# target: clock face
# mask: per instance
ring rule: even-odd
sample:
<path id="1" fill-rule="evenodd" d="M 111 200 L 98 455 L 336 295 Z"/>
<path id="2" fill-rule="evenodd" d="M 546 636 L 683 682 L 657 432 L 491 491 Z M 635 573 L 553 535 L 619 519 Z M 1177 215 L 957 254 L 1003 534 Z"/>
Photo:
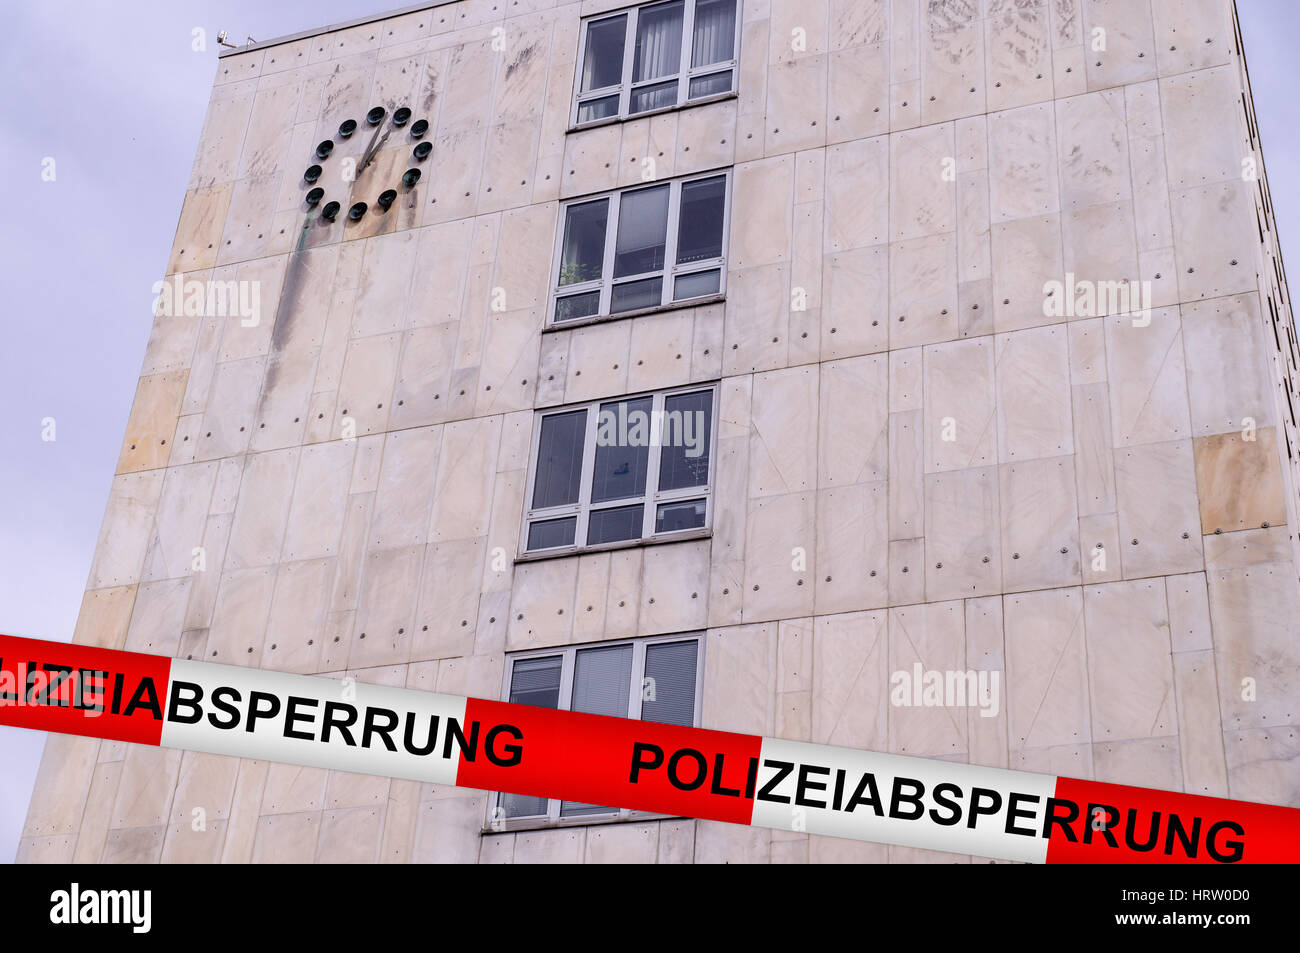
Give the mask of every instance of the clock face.
<path id="1" fill-rule="evenodd" d="M 432 153 L 432 143 L 424 140 L 429 128 L 428 120 L 420 119 L 411 124 L 412 110 L 402 105 L 390 115 L 384 106 L 375 106 L 366 113 L 363 123 L 349 117 L 340 124 L 336 136 L 339 141 L 346 141 L 356 135 L 363 137 L 366 144 L 359 156 L 340 159 L 334 156 L 336 139 L 326 139 L 317 145 L 312 161 L 303 174 L 304 182 L 311 187 L 305 196 L 310 227 L 313 210 L 319 210 L 318 221 L 323 224 L 332 223 L 343 214 L 347 222 L 359 222 L 368 215 L 381 215 L 387 212 L 402 193 L 414 189 L 421 178 L 420 164 Z M 367 176 L 367 170 L 378 171 L 373 164 L 378 151 L 394 136 L 407 136 L 412 144 L 404 173 L 394 182 L 376 182 L 374 174 Z M 329 181 L 324 174 L 330 165 L 340 165 L 338 179 L 351 185 L 350 193 L 357 199 L 344 213 L 341 201 L 331 198 L 325 185 L 317 183 Z"/>

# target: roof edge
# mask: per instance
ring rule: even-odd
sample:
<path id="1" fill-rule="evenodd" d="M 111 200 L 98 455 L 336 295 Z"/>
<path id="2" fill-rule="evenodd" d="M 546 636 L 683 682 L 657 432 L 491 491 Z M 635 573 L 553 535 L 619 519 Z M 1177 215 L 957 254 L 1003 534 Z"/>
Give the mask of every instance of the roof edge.
<path id="1" fill-rule="evenodd" d="M 451 4 L 458 0 L 426 0 L 426 2 L 418 3 L 386 12 L 362 17 L 278 37 L 268 40 L 251 43 L 231 49 L 221 49 L 218 54 L 219 59 L 264 49 L 282 44 L 329 33 L 373 22 L 377 22 L 404 15 Z"/>

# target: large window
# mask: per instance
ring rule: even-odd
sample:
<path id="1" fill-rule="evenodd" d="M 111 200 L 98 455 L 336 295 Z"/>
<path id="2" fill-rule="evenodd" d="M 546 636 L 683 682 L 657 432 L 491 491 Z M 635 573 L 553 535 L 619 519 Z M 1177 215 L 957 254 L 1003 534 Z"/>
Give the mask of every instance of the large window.
<path id="1" fill-rule="evenodd" d="M 731 92 L 735 87 L 738 38 L 737 0 L 668 0 L 584 20 L 573 119 L 577 126 L 608 119 L 627 117 Z"/>
<path id="2" fill-rule="evenodd" d="M 692 533 L 710 527 L 711 468 L 715 430 L 716 386 L 695 386 L 540 412 L 533 440 L 532 462 L 521 549 L 525 554 L 566 552 Z"/>
<path id="3" fill-rule="evenodd" d="M 698 725 L 699 687 L 702 674 L 702 637 L 694 634 L 639 639 L 521 653 L 507 657 L 505 698 L 512 703 L 637 719 L 683 726 Z M 532 796 L 498 794 L 491 814 L 497 825 L 513 828 L 619 819 L 634 815 L 635 811 Z"/>
<path id="4" fill-rule="evenodd" d="M 557 268 L 551 324 L 556 325 L 602 315 L 615 315 L 720 294 L 725 284 L 725 252 L 728 216 L 729 173 L 723 172 L 632 188 L 598 197 L 574 200 L 563 206 L 556 254 Z"/>

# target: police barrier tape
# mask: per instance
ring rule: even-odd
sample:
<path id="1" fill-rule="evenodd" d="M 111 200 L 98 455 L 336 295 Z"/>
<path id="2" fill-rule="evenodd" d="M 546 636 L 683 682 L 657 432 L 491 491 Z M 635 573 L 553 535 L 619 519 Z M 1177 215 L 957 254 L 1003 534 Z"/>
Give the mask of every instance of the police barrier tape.
<path id="1" fill-rule="evenodd" d="M 1010 770 L 544 708 L 0 635 L 0 724 L 151 745 L 563 800 L 1026 862 L 1300 862 L 1300 810 Z"/>

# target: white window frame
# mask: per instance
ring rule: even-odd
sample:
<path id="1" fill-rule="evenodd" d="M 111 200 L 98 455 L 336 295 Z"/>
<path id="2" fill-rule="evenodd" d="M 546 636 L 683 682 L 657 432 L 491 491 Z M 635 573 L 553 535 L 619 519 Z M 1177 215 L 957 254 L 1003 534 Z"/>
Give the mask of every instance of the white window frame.
<path id="1" fill-rule="evenodd" d="M 561 203 L 550 274 L 552 285 L 545 324 L 551 328 L 569 328 L 600 320 L 616 320 L 667 307 L 686 307 L 699 302 L 719 299 L 726 294 L 727 262 L 732 204 L 732 168 L 728 167 L 678 178 L 641 183 L 608 192 L 568 199 Z M 670 189 L 663 269 L 617 278 L 613 277 L 618 223 L 624 195 L 664 186 Z M 724 179 L 724 197 L 721 256 L 683 264 L 677 262 L 677 247 L 682 189 L 685 184 L 720 177 Z M 559 273 L 569 208 L 603 200 L 608 201 L 604 249 L 601 278 L 560 286 Z M 639 309 L 610 313 L 614 286 L 654 279 L 657 275 L 663 278 L 660 303 Z M 558 299 L 600 291 L 600 305 L 594 315 L 557 322 L 555 316 Z M 720 271 L 718 291 L 690 298 L 674 299 L 677 278 L 714 270 Z"/>
<path id="2" fill-rule="evenodd" d="M 642 392 L 540 410 L 535 413 L 518 556 L 522 559 L 549 557 L 700 537 L 710 534 L 714 515 L 713 492 L 716 481 L 717 449 L 720 391 L 718 382 L 711 382 Z M 654 445 L 660 434 L 652 434 L 644 494 L 640 496 L 591 504 L 591 496 L 600 405 L 653 396 L 652 411 L 661 410 L 667 397 L 705 391 L 712 393 L 710 427 L 708 480 L 704 485 L 670 490 L 658 490 L 658 482 L 662 447 Z M 578 503 L 534 509 L 532 505 L 543 421 L 548 416 L 587 409 L 587 412 Z M 643 504 L 642 535 L 634 539 L 592 544 L 585 544 L 591 511 L 633 506 Z M 706 500 L 704 526 L 661 533 L 653 532 L 659 505 L 700 498 Z M 576 516 L 574 543 L 568 546 L 528 550 L 528 534 L 530 523 Z"/>
<path id="3" fill-rule="evenodd" d="M 578 58 L 576 64 L 570 123 L 570 128 L 574 130 L 646 116 L 694 104 L 703 104 L 736 95 L 739 79 L 739 62 L 743 15 L 742 0 L 736 0 L 732 59 L 699 67 L 690 66 L 693 41 L 696 0 L 684 0 L 682 42 L 678 74 L 635 83 L 636 88 L 660 85 L 677 79 L 677 100 L 671 105 L 629 114 L 638 19 L 640 11 L 675 0 L 654 0 L 582 19 L 580 26 Z M 627 16 L 623 53 L 623 66 L 620 83 L 583 92 L 581 88 L 590 23 Z M 730 70 L 732 77 L 731 88 L 727 91 L 689 99 L 689 87 L 692 79 Z M 607 98 L 616 94 L 620 97 L 617 114 L 578 123 L 579 108 L 583 102 Z"/>
<path id="4" fill-rule="evenodd" d="M 507 653 L 504 669 L 501 699 L 509 702 L 515 661 L 524 659 L 563 656 L 558 710 L 571 711 L 573 683 L 577 652 L 584 649 L 631 645 L 633 649 L 628 713 L 626 717 L 640 721 L 642 697 L 639 688 L 643 683 L 647 645 L 695 641 L 697 649 L 692 727 L 699 727 L 701 718 L 704 663 L 705 631 L 700 630 L 659 636 L 630 638 Z M 484 833 L 557 827 L 568 827 L 624 821 L 646 820 L 673 816 L 624 808 L 615 808 L 607 813 L 580 815 L 566 818 L 560 815 L 562 798 L 547 798 L 547 814 L 505 818 L 500 792 L 493 792 L 489 800 L 489 821 Z"/>

